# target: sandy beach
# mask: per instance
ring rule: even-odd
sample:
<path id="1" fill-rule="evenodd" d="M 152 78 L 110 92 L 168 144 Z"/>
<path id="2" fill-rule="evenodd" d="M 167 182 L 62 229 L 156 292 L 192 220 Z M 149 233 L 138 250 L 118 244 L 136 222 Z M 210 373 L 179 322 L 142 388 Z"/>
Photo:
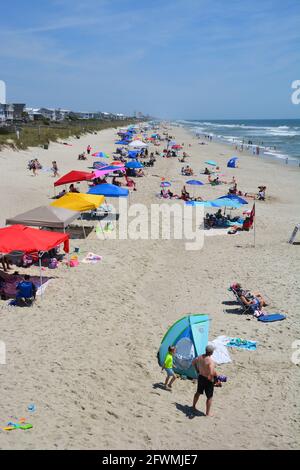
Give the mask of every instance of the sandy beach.
<path id="1" fill-rule="evenodd" d="M 2 426 L 13 417 L 27 417 L 34 427 L 27 431 L 0 432 L 0 449 L 299 449 L 299 366 L 292 362 L 293 342 L 300 339 L 299 312 L 300 296 L 299 277 L 300 245 L 287 243 L 294 226 L 299 223 L 300 193 L 300 170 L 244 153 L 239 155 L 239 168 L 226 168 L 227 160 L 236 153 L 232 147 L 213 142 L 203 145 L 183 127 L 169 127 L 169 131 L 190 155 L 186 163 L 196 171 L 196 177 L 207 183 L 207 178 L 200 174 L 206 159 L 217 160 L 226 181 L 235 176 L 242 192 L 256 192 L 260 184 L 267 186 L 267 200 L 256 202 L 256 243 L 253 247 L 253 231 L 231 235 L 206 236 L 203 249 L 196 251 L 187 251 L 183 240 L 98 240 L 94 229 L 86 240 L 71 240 L 71 248 L 80 247 L 80 259 L 89 251 L 101 255 L 104 259 L 95 265 L 81 264 L 73 270 L 61 265 L 57 270 L 45 270 L 45 275 L 55 277 L 43 296 L 29 309 L 9 308 L 6 301 L 0 301 L 0 340 L 6 343 L 6 364 L 0 365 Z M 210 341 L 222 334 L 257 341 L 257 351 L 230 349 L 232 364 L 218 366 L 218 372 L 228 376 L 228 382 L 214 393 L 213 419 L 202 416 L 188 419 L 196 384 L 189 380 L 176 380 L 172 393 L 162 390 L 160 384 L 165 377 L 157 363 L 156 354 L 167 328 L 187 313 L 205 313 L 211 317 Z M 6 219 L 37 206 L 52 203 L 54 180 L 50 171 L 42 171 L 35 177 L 26 169 L 28 160 L 36 156 L 47 170 L 56 159 L 61 175 L 71 170 L 88 170 L 95 158 L 90 156 L 87 161 L 78 161 L 77 156 L 90 144 L 94 151 L 113 153 L 116 129 L 108 130 L 68 141 L 71 145 L 51 144 L 48 150 L 38 149 L 16 152 L 7 149 L 0 152 L 1 198 L 0 226 L 4 227 Z M 172 182 L 172 190 L 178 194 L 187 178 L 181 175 L 181 163 L 175 158 L 158 158 L 154 167 L 145 168 L 146 177 L 136 179 L 137 191 L 130 194 L 129 203 L 158 204 L 159 183 L 163 177 Z M 264 324 L 249 316 L 226 313 L 224 301 L 231 300 L 227 288 L 234 282 L 239 282 L 250 290 L 259 290 L 271 301 L 266 311 L 287 314 L 286 321 Z M 206 184 L 196 191 L 206 200 L 227 194 L 228 185 L 213 186 Z M 36 404 L 36 411 L 30 414 L 27 410 L 28 403 Z M 205 398 L 200 398 L 198 408 L 204 412 Z M 37 268 L 18 270 L 37 275 Z M 87 191 L 87 183 L 80 183 L 81 192 Z"/>

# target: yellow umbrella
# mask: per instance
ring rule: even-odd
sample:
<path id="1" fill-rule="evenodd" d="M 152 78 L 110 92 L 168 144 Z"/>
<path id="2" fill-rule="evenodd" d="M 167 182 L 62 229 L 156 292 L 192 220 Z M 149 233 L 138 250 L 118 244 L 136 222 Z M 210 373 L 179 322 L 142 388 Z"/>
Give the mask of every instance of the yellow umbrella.
<path id="1" fill-rule="evenodd" d="M 51 203 L 51 206 L 63 208 L 76 211 L 83 212 L 97 209 L 104 201 L 104 196 L 99 196 L 82 193 L 68 193 Z"/>

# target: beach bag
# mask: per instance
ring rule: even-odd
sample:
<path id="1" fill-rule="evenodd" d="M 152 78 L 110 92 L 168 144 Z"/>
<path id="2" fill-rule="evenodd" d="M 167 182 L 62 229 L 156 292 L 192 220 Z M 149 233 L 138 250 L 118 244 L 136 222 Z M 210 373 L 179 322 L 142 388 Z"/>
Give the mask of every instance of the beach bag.
<path id="1" fill-rule="evenodd" d="M 71 257 L 69 265 L 71 266 L 69 267 L 75 267 L 79 266 L 79 264 L 78 257 L 75 255 Z"/>

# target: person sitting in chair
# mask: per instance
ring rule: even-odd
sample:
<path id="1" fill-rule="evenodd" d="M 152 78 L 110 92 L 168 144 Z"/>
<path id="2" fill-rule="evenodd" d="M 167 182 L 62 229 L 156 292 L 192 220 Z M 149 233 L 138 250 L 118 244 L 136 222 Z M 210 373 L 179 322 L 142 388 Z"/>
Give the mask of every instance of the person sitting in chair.
<path id="1" fill-rule="evenodd" d="M 186 191 L 186 187 L 184 185 L 181 191 L 181 199 L 182 199 L 186 201 L 190 200 L 190 194 Z"/>
<path id="2" fill-rule="evenodd" d="M 17 286 L 16 302 L 21 301 L 25 303 L 30 303 L 34 301 L 36 297 L 36 293 L 37 291 L 36 287 L 32 281 L 30 281 L 30 276 L 26 274 L 24 277 L 24 280 L 20 282 Z"/>
<path id="3" fill-rule="evenodd" d="M 69 186 L 69 192 L 72 193 L 79 193 L 79 192 L 76 187 L 75 187 L 73 183 Z"/>
<path id="4" fill-rule="evenodd" d="M 238 231 L 249 231 L 252 227 L 253 223 L 253 219 L 249 216 L 245 218 L 242 226 L 234 226 L 227 232 L 230 234 L 234 234 Z"/>
<path id="5" fill-rule="evenodd" d="M 111 181 L 112 184 L 117 186 L 121 186 L 121 182 L 117 180 L 117 178 L 115 175 L 112 179 L 112 183 Z"/>

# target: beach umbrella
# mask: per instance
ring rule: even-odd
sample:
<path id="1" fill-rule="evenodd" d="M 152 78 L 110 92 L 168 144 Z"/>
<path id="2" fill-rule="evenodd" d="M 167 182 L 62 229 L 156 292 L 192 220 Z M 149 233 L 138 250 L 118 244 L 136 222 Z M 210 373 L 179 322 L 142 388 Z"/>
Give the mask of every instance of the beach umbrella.
<path id="1" fill-rule="evenodd" d="M 109 158 L 109 157 L 106 153 L 102 152 L 97 152 L 91 155 L 95 157 L 105 158 Z"/>
<path id="2" fill-rule="evenodd" d="M 125 166 L 126 168 L 133 169 L 139 169 L 144 167 L 144 166 L 141 162 L 134 160 L 136 161 L 131 161 L 126 163 Z"/>
<path id="3" fill-rule="evenodd" d="M 136 158 L 137 156 L 140 152 L 139 150 L 130 150 L 129 149 L 128 154 L 127 156 L 131 158 Z"/>
<path id="4" fill-rule="evenodd" d="M 206 164 L 213 166 L 217 166 L 217 163 L 211 160 L 205 161 Z"/>
<path id="5" fill-rule="evenodd" d="M 212 202 L 213 201 L 186 201 L 185 204 L 191 206 L 196 206 L 211 207 L 215 207 Z"/>
<path id="6" fill-rule="evenodd" d="M 104 183 L 90 188 L 87 194 L 97 195 L 101 195 L 107 197 L 128 197 L 129 191 L 127 188 L 122 188 L 118 186 L 112 184 Z"/>
<path id="7" fill-rule="evenodd" d="M 248 204 L 248 202 L 244 199 L 234 194 L 227 194 L 227 195 L 217 198 L 218 199 L 230 199 L 237 202 L 241 204 Z"/>
<path id="8" fill-rule="evenodd" d="M 148 147 L 148 144 L 143 142 L 140 140 L 135 140 L 133 141 L 129 144 L 130 149 L 131 148 L 144 148 Z"/>
<path id="9" fill-rule="evenodd" d="M 176 146 L 176 144 L 172 146 L 172 149 L 177 150 L 181 150 L 183 147 L 182 146 L 177 144 Z"/>
<path id="10" fill-rule="evenodd" d="M 189 180 L 185 182 L 187 183 L 185 184 L 196 186 L 201 186 L 204 184 L 199 180 Z M 193 191 L 193 196 L 195 196 L 194 192 Z"/>
<path id="11" fill-rule="evenodd" d="M 170 187 L 171 185 L 171 183 L 170 182 L 166 182 L 164 181 L 160 183 L 160 187 L 164 188 L 165 187 Z"/>
<path id="12" fill-rule="evenodd" d="M 235 199 L 225 198 L 221 198 L 223 199 L 218 199 L 211 201 L 213 205 L 213 207 L 217 207 L 221 208 L 222 207 L 226 208 L 227 207 L 234 208 L 238 208 L 242 207 L 242 204 L 237 201 L 233 200 Z"/>
<path id="13" fill-rule="evenodd" d="M 129 143 L 129 142 L 124 140 L 120 140 L 120 141 L 115 142 L 115 144 L 120 145 L 128 145 Z"/>
<path id="14" fill-rule="evenodd" d="M 192 185 L 196 185 L 201 186 L 199 185 L 204 185 L 204 183 L 203 183 L 199 180 L 189 180 L 185 182 L 187 183 L 186 184 Z"/>

